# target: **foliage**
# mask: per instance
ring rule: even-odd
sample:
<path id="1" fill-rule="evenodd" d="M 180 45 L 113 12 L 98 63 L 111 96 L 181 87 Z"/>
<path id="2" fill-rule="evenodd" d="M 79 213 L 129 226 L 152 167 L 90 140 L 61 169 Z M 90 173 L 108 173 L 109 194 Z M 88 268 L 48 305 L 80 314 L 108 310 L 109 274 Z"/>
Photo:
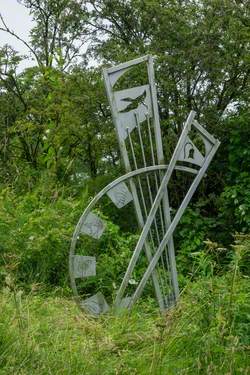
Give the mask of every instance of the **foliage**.
<path id="1" fill-rule="evenodd" d="M 201 213 L 200 213 L 198 207 L 195 211 L 190 208 L 186 210 L 186 211 L 182 218 L 178 228 L 175 240 L 178 270 L 180 274 L 181 282 L 185 282 L 184 281 L 186 277 L 190 278 L 190 275 L 192 278 L 193 273 L 197 274 L 197 269 L 196 271 L 197 263 L 194 259 L 198 257 L 200 263 L 203 256 L 205 248 L 205 241 L 208 237 L 209 233 L 215 225 L 213 219 L 207 218 L 202 217 Z M 202 271 L 205 273 L 204 275 L 208 276 L 203 266 L 203 269 L 199 270 L 198 274 Z"/>
<path id="2" fill-rule="evenodd" d="M 222 203 L 223 205 L 221 209 L 222 213 L 221 215 L 224 219 L 224 223 L 228 224 L 228 228 L 232 227 L 236 230 L 241 231 L 246 233 L 249 232 L 250 226 L 250 195 L 249 188 L 250 178 L 249 174 L 245 172 L 240 174 L 236 179 L 234 186 L 227 186 L 221 196 Z"/>
<path id="3" fill-rule="evenodd" d="M 219 211 L 219 228 L 222 233 L 225 226 L 232 234 L 234 231 L 249 233 L 250 217 L 249 209 L 250 205 L 249 184 L 249 165 L 250 161 L 249 144 L 249 109 L 246 108 L 241 110 L 238 114 L 226 119 L 226 127 L 224 131 L 227 131 L 227 158 L 224 162 L 227 166 L 227 172 L 225 176 L 224 189 L 218 201 Z"/>
<path id="4" fill-rule="evenodd" d="M 2 192 L 1 197 L 0 225 L 1 227 L 1 273 L 2 279 L 8 276 L 13 277 L 19 283 L 28 287 L 37 283 L 46 283 L 49 285 L 63 285 L 67 284 L 67 262 L 64 260 L 67 258 L 68 248 L 73 229 L 73 224 L 80 213 L 81 207 L 84 202 L 76 202 L 72 199 L 55 198 L 59 191 L 53 190 L 48 192 L 45 187 L 21 197 L 15 197 L 11 191 L 6 189 Z"/>
<path id="5" fill-rule="evenodd" d="M 26 289 L 32 289 L 40 286 L 44 288 L 61 287 L 67 291 L 69 282 L 68 277 L 68 252 L 75 225 L 88 201 L 88 194 L 84 190 L 81 199 L 70 197 L 64 198 L 65 191 L 51 186 L 49 192 L 46 186 L 40 186 L 37 189 L 20 197 L 15 196 L 11 190 L 5 188 L 0 196 L 0 241 L 1 245 L 0 280 L 2 285 L 9 279 Z M 122 236 L 118 227 L 104 218 L 106 222 L 106 230 L 100 241 L 87 245 L 88 251 L 87 255 L 91 255 L 91 245 L 95 252 L 99 249 L 101 267 L 98 271 L 100 278 L 88 281 L 83 285 L 88 286 L 89 292 L 102 288 L 110 291 L 117 287 L 113 283 L 119 274 L 121 279 L 124 262 L 128 260 L 137 236 L 128 234 Z M 87 238 L 82 238 L 86 248 Z M 119 257 L 115 255 L 119 252 Z"/>
<path id="6" fill-rule="evenodd" d="M 157 56 L 157 78 L 163 135 L 172 133 L 172 145 L 175 140 L 190 109 L 195 109 L 199 120 L 218 136 L 221 132 L 219 127 L 224 125 L 224 116 L 229 114 L 232 106 L 244 107 L 247 101 L 249 89 L 249 55 L 248 51 L 249 29 L 249 5 L 247 1 L 222 2 L 217 0 L 193 2 L 171 0 L 167 2 L 151 1 L 101 1 L 97 0 L 88 2 L 65 0 L 55 2 L 47 0 L 22 0 L 21 3 L 28 8 L 35 23 L 28 41 L 23 41 L 29 48 L 37 63 L 37 67 L 27 69 L 21 74 L 17 74 L 19 62 L 23 58 L 9 46 L 3 46 L 0 55 L 0 99 L 5 104 L 0 129 L 2 137 L 1 150 L 2 166 L 6 173 L 11 169 L 11 176 L 20 174 L 26 163 L 39 170 L 48 169 L 55 173 L 57 178 L 62 178 L 62 170 L 70 174 L 79 174 L 79 164 L 84 170 L 84 174 L 94 176 L 117 166 L 117 148 L 101 80 L 99 68 L 91 69 L 74 58 L 78 55 L 83 56 L 81 44 L 90 40 L 90 48 L 85 56 L 89 58 L 91 49 L 100 63 L 118 62 L 149 52 Z M 2 29 L 20 39 L 6 24 L 2 17 Z M 245 124 L 247 119 L 243 112 L 241 122 Z M 10 176 L 5 176 L 4 180 L 9 182 Z M 14 162 L 9 162 L 10 156 Z"/>
<path id="7" fill-rule="evenodd" d="M 114 146 L 114 130 L 109 120 L 107 120 L 103 103 L 104 90 L 98 74 L 94 71 L 83 72 L 76 70 L 69 76 L 57 71 L 49 67 L 42 76 L 37 69 L 32 69 L 22 74 L 19 84 L 27 90 L 23 98 L 27 108 L 18 110 L 13 116 L 11 107 L 6 107 L 5 119 L 2 130 L 3 134 L 4 149 L 0 160 L 3 170 L 3 174 L 5 182 L 12 182 L 15 175 L 15 182 L 18 187 L 24 173 L 26 181 L 29 174 L 40 176 L 42 171 L 46 171 L 57 180 L 73 180 L 81 179 L 85 176 L 95 177 L 110 165 L 116 165 L 117 146 Z M 20 189 L 27 188 L 21 184 Z M 3 99 L 8 100 L 3 94 Z M 102 160 L 107 160 L 104 164 Z"/>

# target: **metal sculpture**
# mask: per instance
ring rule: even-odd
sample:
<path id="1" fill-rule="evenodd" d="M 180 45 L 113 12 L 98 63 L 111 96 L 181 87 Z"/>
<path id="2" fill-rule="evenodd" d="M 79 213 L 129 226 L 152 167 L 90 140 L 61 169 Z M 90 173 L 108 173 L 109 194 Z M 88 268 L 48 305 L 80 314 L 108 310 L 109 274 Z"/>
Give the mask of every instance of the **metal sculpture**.
<path id="1" fill-rule="evenodd" d="M 92 237 L 96 240 L 100 239 L 105 229 L 105 223 L 93 210 L 103 197 L 107 196 L 120 211 L 130 203 L 134 206 L 136 217 L 141 234 L 130 260 L 119 288 L 114 298 L 114 307 L 131 308 L 141 295 L 147 282 L 151 277 L 160 310 L 164 311 L 177 302 L 179 291 L 175 258 L 174 245 L 172 235 L 183 213 L 208 167 L 219 145 L 219 141 L 213 138 L 195 119 L 195 112 L 191 111 L 185 124 L 169 165 L 165 165 L 160 127 L 152 58 L 150 55 L 104 70 L 105 84 L 113 118 L 115 124 L 123 162 L 127 173 L 108 185 L 93 199 L 80 218 L 73 236 L 70 252 L 70 270 L 71 284 L 76 300 L 81 308 L 93 315 L 97 315 L 107 312 L 110 308 L 104 296 L 101 292 L 82 300 L 78 292 L 77 280 L 90 278 L 96 275 L 96 266 L 99 261 L 97 256 L 85 256 L 77 253 L 77 242 L 82 234 Z M 190 174 L 194 176 L 193 180 L 180 206 L 171 222 L 171 217 L 168 194 L 168 185 L 174 170 Z M 140 86 L 116 88 L 122 80 L 126 83 L 126 74 L 135 68 L 144 64 L 148 68 L 145 81 Z M 145 254 L 148 264 L 140 281 L 131 285 L 132 276 L 140 259 Z M 197 138 L 203 144 L 205 152 L 198 147 Z"/>

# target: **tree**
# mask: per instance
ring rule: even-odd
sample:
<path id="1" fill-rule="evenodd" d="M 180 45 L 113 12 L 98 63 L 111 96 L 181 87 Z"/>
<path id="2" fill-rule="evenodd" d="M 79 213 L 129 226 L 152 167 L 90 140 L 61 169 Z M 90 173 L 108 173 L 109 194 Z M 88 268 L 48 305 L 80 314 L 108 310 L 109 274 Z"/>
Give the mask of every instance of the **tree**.
<path id="1" fill-rule="evenodd" d="M 198 115 L 216 133 L 216 127 L 214 127 L 233 103 L 240 101 L 244 92 L 249 86 L 250 71 L 249 66 L 250 9 L 248 1 L 221 1 L 217 0 L 187 1 L 170 0 L 166 1 L 139 0 L 123 1 L 106 1 L 92 0 L 89 13 L 92 27 L 100 37 L 96 39 L 95 53 L 102 57 L 105 63 L 123 61 L 131 57 L 135 57 L 143 53 L 151 53 L 157 56 L 157 79 L 159 84 L 161 117 L 168 125 L 180 132 L 184 118 L 191 109 L 195 109 Z"/>
<path id="2" fill-rule="evenodd" d="M 68 74 L 79 56 L 84 57 L 82 47 L 87 41 L 90 35 L 86 21 L 85 1 L 61 0 L 56 2 L 48 0 L 22 0 L 22 4 L 29 9 L 35 23 L 30 35 L 30 41 L 22 40 L 15 32 L 10 29 L 1 15 L 2 25 L 1 29 L 13 35 L 27 46 L 37 63 L 36 67 L 30 68 L 18 75 L 17 68 L 21 58 L 10 46 L 3 47 L 0 56 L 0 65 L 1 95 L 4 101 L 11 97 L 12 103 L 17 110 L 16 116 L 12 116 L 7 129 L 4 120 L 1 129 L 4 135 L 2 143 L 3 158 L 5 162 L 7 148 L 13 160 L 18 160 L 26 163 L 33 168 L 40 169 L 47 168 L 54 172 L 57 177 L 66 175 L 62 171 L 73 172 L 68 166 L 81 165 L 87 175 L 96 176 L 100 164 L 108 164 L 110 159 L 114 165 L 117 152 L 110 148 L 111 138 L 107 143 L 103 141 L 105 130 L 109 133 L 110 125 L 104 103 L 104 88 L 99 89 L 101 84 L 100 77 L 93 71 L 86 71 L 81 61 L 82 67 L 74 70 L 71 75 Z M 101 133 L 100 127 L 102 123 L 106 125 Z M 101 153 L 106 146 L 106 152 Z"/>
<path id="3" fill-rule="evenodd" d="M 85 57 L 82 48 L 87 42 L 90 35 L 86 23 L 86 9 L 83 0 L 76 1 L 74 0 L 60 0 L 56 1 L 48 0 L 19 0 L 19 3 L 23 4 L 29 11 L 35 24 L 30 33 L 30 41 L 24 40 L 12 30 L 9 27 L 0 13 L 0 17 L 2 25 L 0 29 L 12 35 L 24 43 L 31 53 L 36 62 L 41 69 L 54 66 L 61 70 L 66 70 L 74 62 L 77 57 Z"/>

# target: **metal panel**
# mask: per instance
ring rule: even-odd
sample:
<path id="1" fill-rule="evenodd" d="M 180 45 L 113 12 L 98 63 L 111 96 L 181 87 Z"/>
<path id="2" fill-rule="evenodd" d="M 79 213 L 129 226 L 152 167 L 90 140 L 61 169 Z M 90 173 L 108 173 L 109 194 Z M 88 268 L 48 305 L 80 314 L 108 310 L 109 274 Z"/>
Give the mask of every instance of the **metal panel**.
<path id="1" fill-rule="evenodd" d="M 96 276 L 96 258 L 92 256 L 88 256 L 74 255 L 74 264 L 73 262 L 74 276 L 76 278 L 82 278 L 92 276 Z"/>
<path id="2" fill-rule="evenodd" d="M 119 78 L 131 68 L 124 68 L 126 69 L 122 69 L 117 71 L 112 74 L 110 74 L 110 82 L 112 87 L 113 87 Z"/>
<path id="3" fill-rule="evenodd" d="M 201 167 L 204 162 L 204 158 L 200 151 L 197 148 L 188 136 L 187 136 L 184 144 L 180 152 L 180 154 L 178 158 L 178 161 L 182 161 L 192 163 L 197 165 Z"/>
<path id="4" fill-rule="evenodd" d="M 105 298 L 101 292 L 98 292 L 98 293 L 86 299 L 80 303 L 81 307 L 82 308 L 92 315 L 98 316 L 99 315 L 108 312 L 110 308 L 105 299 Z"/>
<path id="5" fill-rule="evenodd" d="M 152 109 L 149 84 L 143 86 L 135 87 L 128 89 L 114 92 L 114 98 L 116 105 L 118 113 L 118 132 L 121 139 L 126 139 L 129 131 L 130 133 L 137 125 L 136 121 L 135 116 L 137 116 L 137 121 L 140 123 L 146 120 L 148 115 L 150 118 L 152 115 Z"/>
<path id="6" fill-rule="evenodd" d="M 83 223 L 80 231 L 81 233 L 86 234 L 96 239 L 99 239 L 103 233 L 104 232 L 105 226 L 104 222 L 96 215 L 90 212 Z"/>
<path id="7" fill-rule="evenodd" d="M 107 194 L 115 205 L 119 208 L 121 208 L 123 207 L 133 200 L 133 197 L 129 190 L 127 186 L 124 182 L 123 182 L 109 190 Z"/>
<path id="8" fill-rule="evenodd" d="M 152 114 L 152 107 L 150 97 L 150 89 L 149 85 L 144 85 L 142 86 L 138 86 L 114 92 L 114 96 L 118 112 L 121 113 L 128 112 L 133 110 L 137 110 L 139 107 L 141 105 L 146 108 L 146 113 L 150 115 Z"/>

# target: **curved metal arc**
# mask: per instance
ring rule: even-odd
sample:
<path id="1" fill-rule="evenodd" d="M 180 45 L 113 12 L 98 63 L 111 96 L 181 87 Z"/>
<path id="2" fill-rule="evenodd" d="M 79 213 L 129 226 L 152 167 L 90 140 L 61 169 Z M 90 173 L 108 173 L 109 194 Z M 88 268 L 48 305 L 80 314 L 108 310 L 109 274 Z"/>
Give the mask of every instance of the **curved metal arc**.
<path id="1" fill-rule="evenodd" d="M 73 291 L 74 297 L 76 302 L 82 311 L 80 304 L 81 301 L 77 291 L 75 280 L 73 276 L 73 270 L 74 252 L 76 244 L 80 229 L 90 211 L 103 195 L 104 195 L 110 190 L 122 182 L 130 179 L 136 176 L 153 171 L 164 170 L 168 170 L 168 165 L 155 165 L 153 166 L 145 167 L 130 172 L 118 178 L 110 183 L 99 192 L 92 200 L 85 209 L 78 222 L 73 235 L 70 248 L 69 259 L 69 267 L 70 281 L 71 287 Z M 196 169 L 184 166 L 176 166 L 174 169 L 189 173 L 198 174 Z"/>

